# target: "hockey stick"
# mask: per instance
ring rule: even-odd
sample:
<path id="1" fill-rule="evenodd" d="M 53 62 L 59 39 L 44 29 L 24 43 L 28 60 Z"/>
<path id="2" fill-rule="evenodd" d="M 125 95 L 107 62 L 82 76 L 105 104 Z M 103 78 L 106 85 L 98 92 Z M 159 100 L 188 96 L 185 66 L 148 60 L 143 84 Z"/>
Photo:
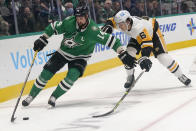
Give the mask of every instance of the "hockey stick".
<path id="1" fill-rule="evenodd" d="M 144 69 L 138 76 L 136 79 L 135 83 L 131 89 L 131 87 L 127 89 L 123 96 L 121 98 L 116 104 L 113 108 L 113 109 L 108 112 L 107 112 L 103 114 L 97 115 L 91 116 L 95 118 L 98 117 L 102 117 L 112 114 L 117 108 L 124 99 L 128 94 L 133 87 L 134 87 L 137 82 L 141 77 L 144 73 L 145 71 Z"/>
<path id="2" fill-rule="evenodd" d="M 17 100 L 17 102 L 15 106 L 14 110 L 11 117 L 11 122 L 15 122 L 13 121 L 17 118 L 15 117 L 14 116 L 19 103 L 24 90 L 26 84 L 31 71 L 33 65 L 38 52 L 37 50 L 34 55 L 34 57 L 32 61 L 31 65 L 28 71 L 28 73 L 25 79 L 25 81 L 22 88 L 19 96 Z"/>

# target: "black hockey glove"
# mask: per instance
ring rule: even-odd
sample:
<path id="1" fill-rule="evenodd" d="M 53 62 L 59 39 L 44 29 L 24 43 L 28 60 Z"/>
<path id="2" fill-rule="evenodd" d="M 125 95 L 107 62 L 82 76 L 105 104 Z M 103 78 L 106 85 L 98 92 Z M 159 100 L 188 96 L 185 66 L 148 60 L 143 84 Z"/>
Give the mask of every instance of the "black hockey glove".
<path id="1" fill-rule="evenodd" d="M 126 52 L 128 51 L 125 51 L 121 53 L 117 56 L 121 59 L 121 60 L 124 65 L 130 67 L 130 68 L 134 68 L 136 65 L 136 58 L 133 57 Z"/>
<path id="2" fill-rule="evenodd" d="M 145 69 L 147 73 L 149 71 L 152 65 L 152 63 L 148 57 L 144 56 L 142 57 L 138 60 L 138 64 L 139 64 L 142 70 Z"/>
<path id="3" fill-rule="evenodd" d="M 113 24 L 111 20 L 107 20 L 105 24 L 101 29 L 101 31 L 107 33 L 112 34 L 113 30 Z"/>
<path id="4" fill-rule="evenodd" d="M 112 34 L 113 30 L 113 27 L 110 25 L 105 24 L 101 29 L 101 31 L 107 33 Z"/>
<path id="5" fill-rule="evenodd" d="M 48 42 L 45 36 L 40 36 L 40 38 L 35 41 L 34 44 L 33 50 L 35 51 L 39 50 L 37 51 L 41 51 L 48 43 Z"/>

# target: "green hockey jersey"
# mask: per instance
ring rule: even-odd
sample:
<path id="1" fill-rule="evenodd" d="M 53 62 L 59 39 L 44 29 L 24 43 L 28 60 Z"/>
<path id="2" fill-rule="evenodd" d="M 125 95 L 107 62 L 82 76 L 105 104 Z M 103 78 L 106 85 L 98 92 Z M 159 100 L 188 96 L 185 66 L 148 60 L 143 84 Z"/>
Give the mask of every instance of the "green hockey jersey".
<path id="1" fill-rule="evenodd" d="M 57 51 L 67 59 L 70 60 L 79 59 L 83 59 L 88 60 L 91 56 L 94 50 L 96 43 L 99 43 L 109 47 L 110 48 L 114 49 L 116 51 L 121 45 L 120 40 L 109 34 L 102 32 L 97 25 L 97 24 L 90 20 L 88 25 L 85 29 L 81 30 L 79 30 L 79 28 L 76 22 L 76 20 L 75 16 L 71 16 L 61 21 L 57 21 L 53 23 L 52 23 L 45 28 L 45 34 L 49 37 L 53 35 L 54 33 L 57 34 L 63 34 L 63 39 L 61 43 L 60 49 Z"/>

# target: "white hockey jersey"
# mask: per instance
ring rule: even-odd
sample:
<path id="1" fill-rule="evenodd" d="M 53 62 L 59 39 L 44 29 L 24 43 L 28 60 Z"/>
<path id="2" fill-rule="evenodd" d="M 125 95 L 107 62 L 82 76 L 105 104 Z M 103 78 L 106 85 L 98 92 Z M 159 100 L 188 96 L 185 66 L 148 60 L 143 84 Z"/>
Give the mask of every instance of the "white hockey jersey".
<path id="1" fill-rule="evenodd" d="M 132 16 L 133 23 L 130 31 L 123 32 L 125 33 L 130 36 L 130 37 L 135 39 L 141 46 L 141 48 L 150 47 L 148 46 L 153 47 L 153 43 L 152 40 L 153 36 L 153 32 L 155 20 L 154 18 L 150 18 L 149 20 L 146 20 L 136 16 Z M 113 27 L 116 28 L 117 28 L 116 24 L 114 20 L 114 18 L 110 18 L 109 20 L 111 20 L 113 24 Z"/>

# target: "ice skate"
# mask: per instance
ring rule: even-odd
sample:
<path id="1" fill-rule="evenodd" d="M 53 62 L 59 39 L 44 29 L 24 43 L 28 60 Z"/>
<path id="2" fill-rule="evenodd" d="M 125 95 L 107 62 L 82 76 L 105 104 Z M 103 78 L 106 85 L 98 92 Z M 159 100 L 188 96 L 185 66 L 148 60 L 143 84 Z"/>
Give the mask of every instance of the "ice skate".
<path id="1" fill-rule="evenodd" d="M 49 99 L 48 104 L 49 104 L 49 108 L 54 108 L 55 106 L 56 98 L 53 96 L 52 95 Z"/>
<path id="2" fill-rule="evenodd" d="M 22 101 L 22 104 L 23 106 L 27 106 L 33 101 L 33 97 L 29 95 L 26 99 Z"/>
<path id="3" fill-rule="evenodd" d="M 187 86 L 190 85 L 191 81 L 189 78 L 188 78 L 183 74 L 179 77 L 178 78 L 183 84 Z"/>
<path id="4" fill-rule="evenodd" d="M 125 84 L 124 85 L 124 86 L 126 89 L 131 87 L 132 88 L 133 87 L 135 83 L 135 79 L 134 75 L 129 75 L 127 78 L 127 80 Z"/>

